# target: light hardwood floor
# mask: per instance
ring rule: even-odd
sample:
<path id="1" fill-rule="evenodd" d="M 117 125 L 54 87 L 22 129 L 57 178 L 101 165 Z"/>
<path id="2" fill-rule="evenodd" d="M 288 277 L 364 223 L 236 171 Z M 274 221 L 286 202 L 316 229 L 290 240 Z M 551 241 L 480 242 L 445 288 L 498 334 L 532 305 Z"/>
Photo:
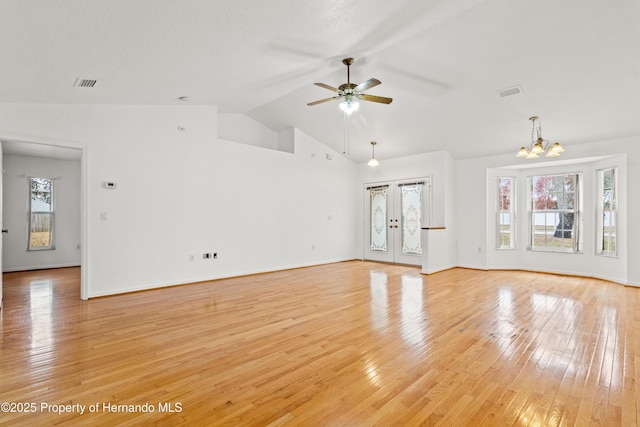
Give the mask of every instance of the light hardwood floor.
<path id="1" fill-rule="evenodd" d="M 455 269 L 428 276 L 421 275 L 417 268 L 355 261 L 80 301 L 78 268 L 4 274 L 4 309 L 1 315 L 0 368 L 0 402 L 13 402 L 7 410 L 36 410 L 32 413 L 0 412 L 0 423 L 28 425 L 70 424 L 95 425 L 290 425 L 294 426 L 439 425 L 579 425 L 633 426 L 637 424 L 640 353 L 640 290 L 598 280 L 531 273 Z M 58 415 L 42 405 L 70 405 L 76 412 L 83 404 L 85 414 L 75 412 Z"/>

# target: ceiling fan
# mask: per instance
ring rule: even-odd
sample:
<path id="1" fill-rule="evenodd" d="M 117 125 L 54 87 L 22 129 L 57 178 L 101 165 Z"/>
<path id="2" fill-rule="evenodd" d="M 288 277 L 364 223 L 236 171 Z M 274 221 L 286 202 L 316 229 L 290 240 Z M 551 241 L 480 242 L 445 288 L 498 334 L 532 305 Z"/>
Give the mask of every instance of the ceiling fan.
<path id="1" fill-rule="evenodd" d="M 340 107 L 346 114 L 350 114 L 359 108 L 359 100 L 388 104 L 392 103 L 392 98 L 364 94 L 363 91 L 381 84 L 378 79 L 372 78 L 360 84 L 350 83 L 350 66 L 354 63 L 354 58 L 346 58 L 341 61 L 347 66 L 347 83 L 341 85 L 337 88 L 331 86 L 323 83 L 313 83 L 316 85 L 328 89 L 337 93 L 336 96 L 308 103 L 307 105 L 311 106 L 334 100 L 341 100 Z"/>

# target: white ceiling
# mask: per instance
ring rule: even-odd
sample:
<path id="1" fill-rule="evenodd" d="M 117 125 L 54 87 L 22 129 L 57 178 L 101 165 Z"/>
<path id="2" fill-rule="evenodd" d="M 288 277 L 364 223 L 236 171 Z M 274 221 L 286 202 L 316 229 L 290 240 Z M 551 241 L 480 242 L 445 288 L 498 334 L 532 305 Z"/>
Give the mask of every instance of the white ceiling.
<path id="1" fill-rule="evenodd" d="M 457 158 L 510 153 L 530 141 L 530 115 L 540 115 L 544 136 L 565 146 L 609 138 L 640 135 L 640 3 L 636 0 L 395 0 L 283 0 L 275 1 L 253 0 L 0 0 L 0 103 L 183 104 L 177 98 L 188 95 L 191 105 L 218 105 L 221 112 L 242 112 L 277 131 L 292 125 L 340 152 L 344 141 L 343 116 L 333 102 L 308 107 L 306 103 L 331 96 L 332 92 L 312 84 L 319 81 L 335 87 L 346 82 L 345 57 L 355 57 L 350 79 L 357 84 L 374 76 L 384 82 L 366 93 L 394 98 L 392 105 L 365 103 L 351 118 L 350 135 L 352 160 L 364 163 L 370 154 L 370 140 L 377 140 L 376 155 L 380 159 L 445 149 Z M 501 99 L 496 91 L 519 84 L 524 93 Z M 98 79 L 94 89 L 73 87 L 77 78 Z"/>

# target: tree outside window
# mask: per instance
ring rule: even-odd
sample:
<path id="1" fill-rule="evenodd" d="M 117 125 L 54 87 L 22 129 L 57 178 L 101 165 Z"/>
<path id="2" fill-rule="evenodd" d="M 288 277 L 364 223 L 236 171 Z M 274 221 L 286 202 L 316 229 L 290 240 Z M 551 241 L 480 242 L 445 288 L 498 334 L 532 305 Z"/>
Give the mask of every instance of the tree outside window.
<path id="1" fill-rule="evenodd" d="M 528 177 L 530 220 L 529 248 L 533 250 L 566 252 L 581 252 L 581 230 L 580 203 L 581 175 L 576 173 L 571 174 L 536 176 Z"/>

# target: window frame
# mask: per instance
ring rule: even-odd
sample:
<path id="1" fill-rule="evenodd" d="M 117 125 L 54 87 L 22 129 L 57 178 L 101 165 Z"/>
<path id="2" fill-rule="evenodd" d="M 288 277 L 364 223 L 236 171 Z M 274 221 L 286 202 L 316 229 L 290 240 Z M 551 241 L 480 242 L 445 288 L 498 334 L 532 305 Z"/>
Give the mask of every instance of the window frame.
<path id="1" fill-rule="evenodd" d="M 495 224 L 496 228 L 495 237 L 495 246 L 496 250 L 516 250 L 516 244 L 516 176 L 496 176 L 496 191 L 497 195 L 496 200 L 496 220 Z M 503 209 L 503 202 L 502 181 L 504 180 L 510 180 L 509 195 L 509 209 L 507 210 Z M 504 225 L 502 221 L 504 213 L 508 213 L 510 222 L 508 232 L 503 234 L 503 227 Z M 502 245 L 502 236 L 505 234 L 509 234 L 509 245 Z"/>
<path id="2" fill-rule="evenodd" d="M 618 197 L 618 167 L 608 167 L 596 170 L 596 176 L 597 180 L 596 187 L 597 191 L 596 216 L 596 255 L 615 258 L 618 258 L 618 238 L 617 240 L 619 222 L 618 207 L 619 202 Z M 614 251 L 604 249 L 605 243 L 608 239 L 608 246 L 611 247 L 611 230 L 609 230 L 609 238 L 605 240 L 605 223 L 604 219 L 606 212 L 609 212 L 610 223 L 615 227 L 615 235 L 613 243 L 615 247 Z M 605 205 L 605 191 L 611 190 L 611 196 L 610 207 L 608 210 Z M 611 171 L 610 188 L 605 188 L 605 173 Z"/>
<path id="3" fill-rule="evenodd" d="M 528 241 L 527 250 L 538 252 L 581 254 L 583 250 L 582 234 L 583 230 L 582 215 L 583 172 L 562 172 L 560 173 L 551 173 L 527 176 L 527 207 L 529 220 Z M 568 177 L 574 177 L 573 204 L 573 208 L 547 208 L 545 209 L 535 208 L 534 194 L 537 194 L 534 188 L 534 183 L 536 178 L 553 179 L 557 177 L 561 177 L 564 183 Z M 568 220 L 568 214 L 573 214 L 573 222 L 571 228 L 571 235 L 572 243 L 571 247 L 547 245 L 535 245 L 536 216 L 541 214 L 546 216 L 551 215 L 567 215 L 559 221 L 563 221 Z M 548 201 L 551 200 L 560 193 L 556 192 L 545 194 Z M 568 196 L 565 186 L 563 186 L 562 193 L 562 200 L 566 200 Z M 563 227 L 560 231 L 564 233 L 568 230 Z M 547 239 L 547 234 L 548 230 L 545 230 L 545 242 Z"/>
<path id="4" fill-rule="evenodd" d="M 27 241 L 27 251 L 36 251 L 55 250 L 55 214 L 54 179 L 41 177 L 28 177 L 28 218 Z M 33 182 L 36 180 L 47 180 L 49 183 L 50 202 L 49 200 L 50 209 L 49 211 L 39 210 L 33 210 L 34 192 Z M 32 237 L 35 215 L 48 216 L 50 238 L 49 239 L 49 245 L 43 246 L 34 246 Z"/>

